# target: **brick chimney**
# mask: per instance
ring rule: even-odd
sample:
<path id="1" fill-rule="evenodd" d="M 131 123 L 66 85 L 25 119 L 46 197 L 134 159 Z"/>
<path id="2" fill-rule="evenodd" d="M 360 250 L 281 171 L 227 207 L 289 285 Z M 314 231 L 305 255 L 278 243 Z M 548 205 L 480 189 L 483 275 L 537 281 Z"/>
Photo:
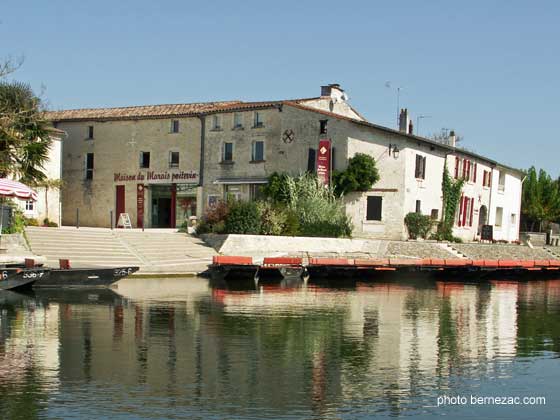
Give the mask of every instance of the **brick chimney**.
<path id="1" fill-rule="evenodd" d="M 399 117 L 399 131 L 406 133 L 409 133 L 409 129 L 413 128 L 411 127 L 411 121 L 408 114 L 408 108 L 403 108 L 405 109 L 401 109 Z"/>
<path id="2" fill-rule="evenodd" d="M 321 86 L 321 96 L 324 97 L 330 97 L 336 100 L 345 100 L 347 99 L 346 95 L 344 91 L 339 84 L 333 83 L 335 84 L 324 85 L 326 86 Z"/>
<path id="3" fill-rule="evenodd" d="M 456 135 L 454 130 L 451 130 L 449 134 L 448 142 L 451 147 L 456 147 Z"/>

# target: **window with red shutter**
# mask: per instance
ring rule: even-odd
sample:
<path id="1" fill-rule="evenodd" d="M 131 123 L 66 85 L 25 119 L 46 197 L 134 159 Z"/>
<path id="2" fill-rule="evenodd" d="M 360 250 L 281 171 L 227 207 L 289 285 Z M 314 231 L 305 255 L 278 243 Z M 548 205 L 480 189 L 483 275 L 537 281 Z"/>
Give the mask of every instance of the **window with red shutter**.
<path id="1" fill-rule="evenodd" d="M 455 164 L 455 179 L 459 178 L 458 177 L 459 163 L 459 159 L 460 158 L 456 157 Z"/>
<path id="2" fill-rule="evenodd" d="M 473 227 L 472 226 L 473 222 L 473 216 L 474 202 L 474 198 L 471 198 L 470 201 L 470 209 L 469 226 Z"/>
<path id="3" fill-rule="evenodd" d="M 477 179 L 477 163 L 475 163 L 474 168 L 474 183 L 476 183 Z"/>

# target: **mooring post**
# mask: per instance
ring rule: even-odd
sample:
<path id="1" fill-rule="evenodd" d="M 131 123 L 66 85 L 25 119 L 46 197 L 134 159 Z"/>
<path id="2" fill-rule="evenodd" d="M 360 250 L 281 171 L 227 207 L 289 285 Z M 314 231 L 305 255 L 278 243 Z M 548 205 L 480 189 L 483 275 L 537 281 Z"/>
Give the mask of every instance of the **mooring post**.
<path id="1" fill-rule="evenodd" d="M 79 229 L 79 208 L 76 208 L 76 228 Z"/>
<path id="2" fill-rule="evenodd" d="M 113 229 L 113 212 L 114 211 L 110 210 L 110 227 L 112 231 Z"/>

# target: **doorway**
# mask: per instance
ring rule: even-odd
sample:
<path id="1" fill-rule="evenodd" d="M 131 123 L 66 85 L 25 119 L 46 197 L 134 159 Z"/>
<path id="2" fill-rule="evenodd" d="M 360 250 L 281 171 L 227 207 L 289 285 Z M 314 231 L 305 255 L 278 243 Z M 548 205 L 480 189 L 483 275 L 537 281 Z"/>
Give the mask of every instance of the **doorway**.
<path id="1" fill-rule="evenodd" d="M 125 186 L 123 185 L 117 185 L 116 188 L 116 209 L 115 220 L 110 222 L 115 224 L 115 226 L 117 225 L 120 217 L 120 214 L 125 213 Z"/>
<path id="2" fill-rule="evenodd" d="M 170 185 L 153 185 L 150 187 L 151 193 L 151 227 L 158 228 L 175 228 L 175 206 L 176 196 L 174 183 Z"/>
<path id="3" fill-rule="evenodd" d="M 478 232 L 479 236 L 480 235 L 482 230 L 483 225 L 487 224 L 487 217 L 488 213 L 486 205 L 482 205 L 479 210 Z"/>

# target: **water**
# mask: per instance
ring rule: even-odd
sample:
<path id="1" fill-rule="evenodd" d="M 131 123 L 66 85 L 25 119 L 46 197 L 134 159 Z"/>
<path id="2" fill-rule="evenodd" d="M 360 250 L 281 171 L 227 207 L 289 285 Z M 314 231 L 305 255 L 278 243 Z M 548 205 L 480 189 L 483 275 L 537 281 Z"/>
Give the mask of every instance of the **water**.
<path id="1" fill-rule="evenodd" d="M 210 287 L 205 279 L 127 279 L 120 282 L 117 290 L 61 291 L 39 291 L 28 295 L 0 293 L 0 414 L 2 418 L 73 418 L 154 419 L 158 418 L 355 419 L 376 417 L 448 415 L 454 418 L 557 418 L 560 369 L 560 281 L 472 284 L 413 281 L 347 284 L 345 288 L 313 286 L 289 288 L 269 287 L 251 291 L 232 291 Z M 470 405 L 470 396 L 546 397 L 546 405 Z M 469 399 L 465 405 L 460 398 L 442 405 L 444 396 Z"/>

